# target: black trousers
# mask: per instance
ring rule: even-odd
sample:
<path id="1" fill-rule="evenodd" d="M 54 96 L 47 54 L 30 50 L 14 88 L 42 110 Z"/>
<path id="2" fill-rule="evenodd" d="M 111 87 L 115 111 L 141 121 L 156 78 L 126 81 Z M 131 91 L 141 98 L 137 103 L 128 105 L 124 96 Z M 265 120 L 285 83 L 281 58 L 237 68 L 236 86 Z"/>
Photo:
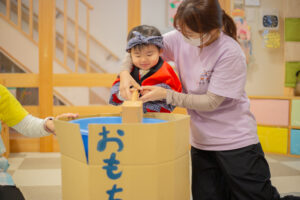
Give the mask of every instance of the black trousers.
<path id="1" fill-rule="evenodd" d="M 19 189 L 15 186 L 1 186 L 0 184 L 0 200 L 25 200 L 24 196 L 23 195 Z"/>
<path id="2" fill-rule="evenodd" d="M 275 187 L 272 186 L 270 179 L 270 173 L 269 166 L 264 156 L 264 153 L 260 144 L 261 143 L 234 150 L 224 151 L 206 151 L 197 149 L 193 147 L 191 148 L 192 170 L 192 192 L 193 200 L 277 200 L 281 198 Z"/>

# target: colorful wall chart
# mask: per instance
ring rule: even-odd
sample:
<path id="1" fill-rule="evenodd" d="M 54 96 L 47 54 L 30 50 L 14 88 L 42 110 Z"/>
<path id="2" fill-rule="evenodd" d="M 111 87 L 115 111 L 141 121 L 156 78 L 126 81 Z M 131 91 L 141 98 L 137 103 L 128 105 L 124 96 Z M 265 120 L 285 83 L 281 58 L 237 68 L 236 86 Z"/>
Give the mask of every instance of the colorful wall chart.
<path id="1" fill-rule="evenodd" d="M 234 9 L 232 13 L 233 18 L 236 24 L 237 30 L 237 38 L 245 54 L 247 63 L 248 65 L 250 61 L 250 57 L 252 54 L 252 50 L 251 33 L 251 29 L 247 22 L 245 18 L 245 13 L 243 9 Z"/>
<path id="2" fill-rule="evenodd" d="M 174 16 L 175 16 L 177 9 L 180 4 L 183 0 L 168 0 L 168 25 L 169 27 L 173 27 Z"/>

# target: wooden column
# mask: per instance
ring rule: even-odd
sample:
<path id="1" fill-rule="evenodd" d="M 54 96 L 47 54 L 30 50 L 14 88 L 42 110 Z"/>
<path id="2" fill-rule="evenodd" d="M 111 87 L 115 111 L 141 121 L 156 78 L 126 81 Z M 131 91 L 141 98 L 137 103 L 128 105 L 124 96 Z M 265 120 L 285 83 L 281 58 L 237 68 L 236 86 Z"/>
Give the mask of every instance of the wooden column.
<path id="1" fill-rule="evenodd" d="M 128 32 L 134 27 L 140 25 L 141 23 L 141 0 L 127 0 L 128 2 Z"/>
<path id="2" fill-rule="evenodd" d="M 53 57 L 54 35 L 53 30 L 54 32 L 54 12 L 55 0 L 39 0 L 39 107 L 40 117 L 44 118 L 48 116 L 52 116 L 53 112 Z M 49 152 L 53 151 L 53 139 L 52 134 L 51 136 L 40 138 L 40 152 Z"/>
<path id="3" fill-rule="evenodd" d="M 225 11 L 228 15 L 231 15 L 231 0 L 219 0 L 221 6 Z"/>

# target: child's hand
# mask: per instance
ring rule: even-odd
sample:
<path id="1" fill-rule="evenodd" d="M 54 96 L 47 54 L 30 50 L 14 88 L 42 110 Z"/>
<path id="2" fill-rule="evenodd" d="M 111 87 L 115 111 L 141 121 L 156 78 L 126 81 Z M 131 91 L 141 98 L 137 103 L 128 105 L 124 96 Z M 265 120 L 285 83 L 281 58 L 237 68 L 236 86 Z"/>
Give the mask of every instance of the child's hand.
<path id="1" fill-rule="evenodd" d="M 138 83 L 134 80 L 128 71 L 122 71 L 120 74 L 120 88 L 119 86 L 120 93 L 122 98 L 126 100 L 130 100 L 131 98 L 132 93 L 131 93 L 130 89 L 132 86 L 137 89 L 140 89 L 140 87 Z"/>

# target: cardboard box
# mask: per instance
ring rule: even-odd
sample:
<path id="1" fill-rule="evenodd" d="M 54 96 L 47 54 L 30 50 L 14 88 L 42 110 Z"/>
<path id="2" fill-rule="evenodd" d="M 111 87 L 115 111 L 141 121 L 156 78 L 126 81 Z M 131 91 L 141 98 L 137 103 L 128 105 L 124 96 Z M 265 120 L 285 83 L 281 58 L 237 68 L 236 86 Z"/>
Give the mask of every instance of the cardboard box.
<path id="1" fill-rule="evenodd" d="M 189 153 L 189 116 L 176 114 L 152 113 L 144 115 L 144 118 L 152 118 L 166 120 L 166 122 L 160 123 L 145 124 L 141 123 L 124 124 L 89 124 L 88 153 L 88 161 L 85 153 L 79 125 L 63 121 L 55 120 L 56 132 L 61 150 L 62 168 L 62 186 L 63 200 L 109 200 L 113 199 L 132 200 L 190 200 L 190 194 Z"/>

